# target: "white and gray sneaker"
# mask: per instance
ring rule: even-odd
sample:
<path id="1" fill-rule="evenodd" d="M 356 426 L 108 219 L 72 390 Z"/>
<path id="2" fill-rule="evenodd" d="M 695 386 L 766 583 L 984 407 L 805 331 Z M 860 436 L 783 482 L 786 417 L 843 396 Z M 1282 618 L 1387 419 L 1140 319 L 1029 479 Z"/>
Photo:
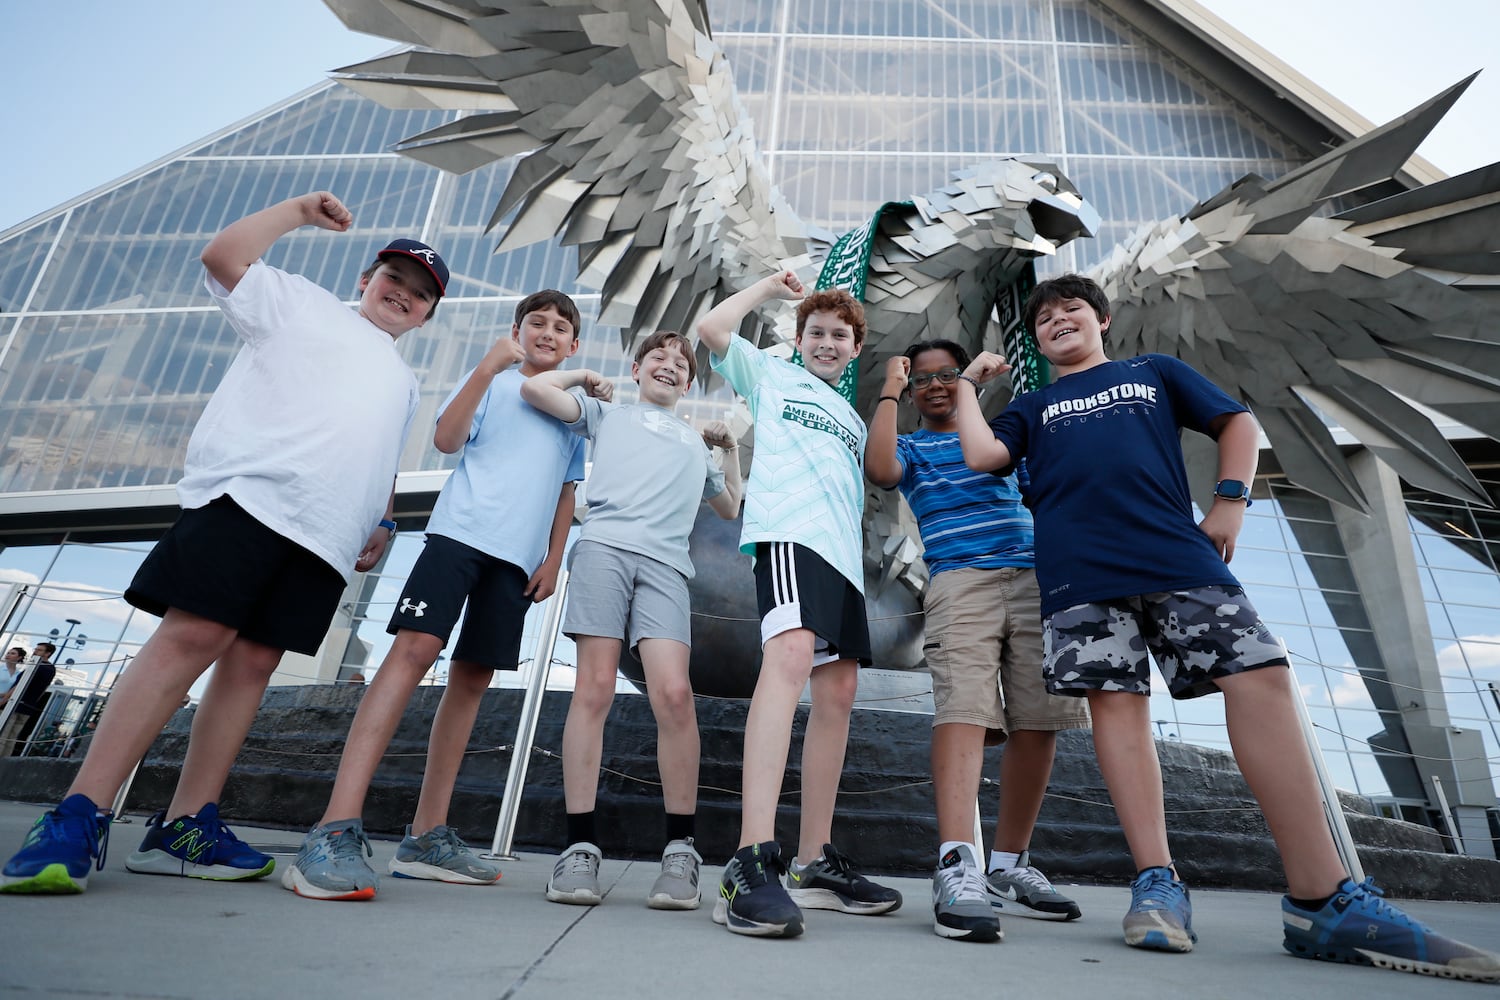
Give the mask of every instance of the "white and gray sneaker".
<path id="1" fill-rule="evenodd" d="M 700 904 L 699 871 L 702 859 L 693 844 L 693 837 L 670 841 L 664 850 L 661 862 L 661 873 L 655 881 L 647 899 L 648 907 L 656 909 L 689 910 L 698 908 Z"/>
<path id="2" fill-rule="evenodd" d="M 443 824 L 418 837 L 412 835 L 412 826 L 405 827 L 405 835 L 388 865 L 388 870 L 392 875 L 403 878 L 432 880 L 458 884 L 492 884 L 502 877 L 501 868 L 475 855 L 452 827 Z"/>
<path id="3" fill-rule="evenodd" d="M 546 888 L 546 899 L 555 902 L 578 905 L 597 905 L 603 902 L 598 877 L 602 854 L 600 849 L 592 843 L 580 842 L 568 846 L 558 860 Z"/>
<path id="4" fill-rule="evenodd" d="M 1030 864 L 1029 852 L 1023 851 L 1019 856 L 1016 867 L 990 872 L 987 878 L 987 888 L 990 904 L 998 911 L 1040 919 L 1067 921 L 1078 919 L 1082 913 L 1076 902 L 1056 890 L 1044 874 Z"/>
<path id="5" fill-rule="evenodd" d="M 999 920 L 987 897 L 987 885 L 980 865 L 971 846 L 964 844 L 947 851 L 941 859 L 933 878 L 934 931 L 938 936 L 959 940 L 985 942 L 1004 940 Z"/>

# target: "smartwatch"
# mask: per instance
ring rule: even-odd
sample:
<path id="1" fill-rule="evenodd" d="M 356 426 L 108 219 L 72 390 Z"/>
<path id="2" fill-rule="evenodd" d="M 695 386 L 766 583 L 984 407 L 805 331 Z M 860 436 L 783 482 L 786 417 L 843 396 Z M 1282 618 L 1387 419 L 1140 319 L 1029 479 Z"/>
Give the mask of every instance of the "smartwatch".
<path id="1" fill-rule="evenodd" d="M 1217 498 L 1233 501 L 1242 501 L 1246 504 L 1247 508 L 1252 505 L 1249 486 L 1241 481 L 1230 479 L 1224 479 L 1216 483 L 1212 494 Z"/>
<path id="2" fill-rule="evenodd" d="M 382 519 L 378 522 L 378 526 L 388 529 L 390 539 L 394 539 L 397 533 L 398 528 L 397 523 L 393 520 Z"/>

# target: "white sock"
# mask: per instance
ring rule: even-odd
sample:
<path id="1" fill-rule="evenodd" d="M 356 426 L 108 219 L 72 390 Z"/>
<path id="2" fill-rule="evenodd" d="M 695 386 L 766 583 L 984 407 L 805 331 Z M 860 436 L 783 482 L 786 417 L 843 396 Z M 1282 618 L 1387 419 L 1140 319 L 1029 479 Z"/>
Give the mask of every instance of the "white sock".
<path id="1" fill-rule="evenodd" d="M 972 851 L 973 845 L 966 842 L 945 841 L 940 845 L 939 854 L 940 864 L 942 858 L 946 857 L 950 850 L 954 850 L 960 846 L 968 846 Z"/>
<path id="2" fill-rule="evenodd" d="M 1014 868 L 1019 858 L 1019 853 L 1009 853 L 991 850 L 989 860 L 988 871 L 992 872 Z"/>

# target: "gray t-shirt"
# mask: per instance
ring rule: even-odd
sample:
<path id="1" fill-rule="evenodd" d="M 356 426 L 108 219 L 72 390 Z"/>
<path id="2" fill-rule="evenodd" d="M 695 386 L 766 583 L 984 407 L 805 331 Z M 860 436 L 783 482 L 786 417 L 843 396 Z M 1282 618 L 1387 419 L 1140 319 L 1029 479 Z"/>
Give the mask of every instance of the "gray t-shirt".
<path id="1" fill-rule="evenodd" d="M 694 429 L 675 414 L 649 404 L 612 405 L 587 396 L 581 388 L 569 390 L 582 408 L 580 418 L 567 426 L 576 433 L 593 441 L 592 467 L 584 488 L 588 511 L 579 537 L 650 557 L 677 569 L 690 579 L 694 574 L 688 541 L 700 503 L 724 491 L 724 474 L 713 460 L 711 451 Z"/>

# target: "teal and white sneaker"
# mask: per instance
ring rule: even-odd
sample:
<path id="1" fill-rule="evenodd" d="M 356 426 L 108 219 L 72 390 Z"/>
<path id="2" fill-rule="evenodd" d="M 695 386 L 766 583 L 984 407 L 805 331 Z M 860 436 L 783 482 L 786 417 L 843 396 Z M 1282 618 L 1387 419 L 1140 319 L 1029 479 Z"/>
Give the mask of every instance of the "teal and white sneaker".
<path id="1" fill-rule="evenodd" d="M 404 837 L 388 865 L 388 870 L 394 877 L 433 880 L 455 884 L 492 884 L 501 878 L 502 873 L 499 867 L 478 857 L 449 825 L 441 825 L 416 838 L 412 834 L 412 827 L 407 825 Z"/>
<path id="2" fill-rule="evenodd" d="M 555 902 L 579 905 L 598 905 L 603 901 L 598 876 L 602 855 L 600 849 L 592 843 L 580 842 L 568 846 L 558 860 L 546 888 L 546 899 Z"/>
<path id="3" fill-rule="evenodd" d="M 369 900 L 375 898 L 379 879 L 364 858 L 374 855 L 359 818 L 332 822 L 311 830 L 305 839 L 293 864 L 287 867 L 282 876 L 283 887 L 307 898 L 326 900 Z"/>
<path id="4" fill-rule="evenodd" d="M 255 850 L 238 838 L 220 819 L 216 803 L 207 803 L 194 815 L 186 815 L 167 823 L 164 811 L 159 811 L 147 821 L 147 830 L 139 849 L 128 856 L 125 867 L 133 873 L 164 875 L 226 881 L 254 880 L 265 876 L 274 871 L 275 863 L 271 856 Z"/>

